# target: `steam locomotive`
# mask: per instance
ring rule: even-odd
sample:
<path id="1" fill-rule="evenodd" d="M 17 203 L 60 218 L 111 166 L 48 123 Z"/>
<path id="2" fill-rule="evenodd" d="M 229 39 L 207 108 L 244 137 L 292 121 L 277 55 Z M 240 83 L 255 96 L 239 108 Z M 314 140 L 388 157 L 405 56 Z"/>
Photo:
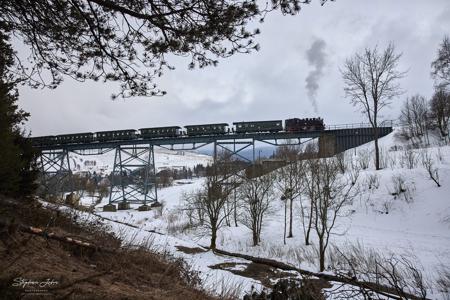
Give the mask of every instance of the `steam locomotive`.
<path id="1" fill-rule="evenodd" d="M 278 132 L 288 132 L 295 133 L 313 131 L 323 131 L 325 126 L 322 118 L 294 118 L 290 119 L 286 119 L 284 123 L 284 129 L 282 120 L 243 122 L 234 122 L 232 127 L 225 123 L 208 124 L 198 125 L 187 125 L 183 128 L 179 126 L 156 127 L 150 128 L 142 128 L 138 130 L 131 129 L 110 131 L 103 131 L 92 133 L 80 133 L 51 136 L 32 137 L 31 140 L 34 146 L 39 146 L 101 142 L 128 140 L 140 138 L 145 139 L 172 138 L 187 136 L 224 135 L 227 134 L 241 134 L 265 132 L 275 133 Z"/>

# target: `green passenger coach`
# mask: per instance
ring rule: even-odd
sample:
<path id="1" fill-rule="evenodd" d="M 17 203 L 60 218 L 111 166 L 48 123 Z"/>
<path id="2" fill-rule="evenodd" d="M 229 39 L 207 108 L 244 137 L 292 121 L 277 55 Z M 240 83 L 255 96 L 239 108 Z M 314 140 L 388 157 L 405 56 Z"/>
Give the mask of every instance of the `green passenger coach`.
<path id="1" fill-rule="evenodd" d="M 218 124 L 214 124 L 192 125 L 188 125 L 184 126 L 186 129 L 186 134 L 189 136 L 210 135 L 219 134 L 226 134 L 228 125 L 227 123 L 216 123 Z"/>
<path id="2" fill-rule="evenodd" d="M 283 120 L 275 120 L 273 121 L 264 121 L 242 122 L 234 122 L 233 125 L 235 125 L 235 132 L 238 133 L 264 132 L 278 132 L 283 130 L 282 121 Z"/>
<path id="3" fill-rule="evenodd" d="M 98 132 L 94 133 L 96 134 L 96 140 L 100 142 L 110 141 L 121 140 L 128 140 L 135 139 L 136 137 L 136 130 L 132 129 L 128 129 L 128 130 L 105 131 Z"/>

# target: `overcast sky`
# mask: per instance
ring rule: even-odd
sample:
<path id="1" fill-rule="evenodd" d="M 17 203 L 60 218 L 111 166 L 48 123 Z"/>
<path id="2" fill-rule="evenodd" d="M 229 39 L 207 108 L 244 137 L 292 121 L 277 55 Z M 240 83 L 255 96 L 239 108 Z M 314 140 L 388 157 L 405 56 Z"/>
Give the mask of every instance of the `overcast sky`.
<path id="1" fill-rule="evenodd" d="M 429 98 L 433 92 L 433 82 L 430 76 L 430 64 L 444 35 L 450 35 L 450 0 L 339 0 L 328 2 L 322 7 L 317 0 L 305 6 L 297 16 L 283 16 L 278 13 L 271 13 L 264 23 L 258 25 L 262 32 L 257 38 L 261 47 L 260 51 L 248 55 L 244 54 L 221 60 L 218 67 L 191 71 L 187 69 L 188 60 L 177 58 L 171 62 L 177 67 L 175 71 L 167 71 L 158 84 L 169 93 L 165 97 L 111 100 L 111 94 L 118 91 L 117 85 L 90 82 L 79 83 L 67 78 L 56 90 L 20 88 L 20 106 L 32 115 L 26 127 L 31 130 L 33 135 L 42 135 L 105 130 L 224 122 L 279 119 L 322 116 L 327 124 L 342 124 L 362 121 L 363 117 L 345 98 L 342 79 L 339 70 L 346 58 L 363 49 L 377 45 L 382 49 L 390 42 L 394 43 L 397 51 L 403 53 L 400 63 L 400 70 L 408 70 L 407 76 L 400 81 L 405 94 L 397 99 L 382 113 L 385 119 L 397 119 L 400 104 L 406 96 L 419 93 Z"/>

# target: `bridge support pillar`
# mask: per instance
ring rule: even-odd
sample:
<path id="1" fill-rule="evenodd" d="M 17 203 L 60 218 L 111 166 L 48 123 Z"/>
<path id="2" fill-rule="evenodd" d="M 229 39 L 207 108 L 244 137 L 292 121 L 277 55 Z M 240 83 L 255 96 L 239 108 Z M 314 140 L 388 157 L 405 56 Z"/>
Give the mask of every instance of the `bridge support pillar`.
<path id="1" fill-rule="evenodd" d="M 142 204 L 142 210 L 147 210 L 147 203 L 158 204 L 156 176 L 154 158 L 154 145 L 131 145 L 119 145 L 116 149 L 113 170 L 110 180 L 111 186 L 109 200 L 109 204 L 104 207 L 104 211 L 107 211 L 118 203 L 118 209 L 129 209 L 131 204 Z"/>
<path id="2" fill-rule="evenodd" d="M 59 197 L 63 198 L 65 192 L 73 193 L 73 187 L 72 174 L 69 157 L 69 151 L 64 149 L 59 150 L 42 150 L 37 160 L 37 164 L 40 171 L 39 179 L 41 190 L 37 192 L 45 198 L 50 197 Z"/>
<path id="3" fill-rule="evenodd" d="M 336 136 L 333 134 L 321 134 L 319 138 L 319 156 L 322 157 L 328 157 L 332 156 L 336 154 Z"/>

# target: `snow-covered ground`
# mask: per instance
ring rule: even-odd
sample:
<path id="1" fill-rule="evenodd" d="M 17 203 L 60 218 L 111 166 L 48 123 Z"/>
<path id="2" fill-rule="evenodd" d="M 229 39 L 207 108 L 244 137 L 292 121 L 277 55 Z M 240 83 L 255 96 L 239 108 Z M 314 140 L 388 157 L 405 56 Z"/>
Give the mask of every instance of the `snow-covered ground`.
<path id="1" fill-rule="evenodd" d="M 415 149 L 407 152 L 408 144 L 399 139 L 397 130 L 380 140 L 384 170 L 375 171 L 371 161 L 369 168 L 361 170 L 359 179 L 362 189 L 357 198 L 347 209 L 351 214 L 347 217 L 339 219 L 335 233 L 331 238 L 331 243 L 343 249 L 350 245 L 358 244 L 386 255 L 406 255 L 414 258 L 415 263 L 422 266 L 427 277 L 433 278 L 437 269 L 443 266 L 450 267 L 450 146 L 432 146 L 425 149 Z M 173 247 L 179 243 L 193 248 L 197 245 L 208 245 L 210 236 L 202 230 L 185 229 L 188 222 L 183 210 L 182 196 L 184 192 L 191 192 L 201 187 L 203 179 L 176 181 L 174 186 L 159 190 L 158 195 L 164 207 L 146 212 L 139 212 L 135 210 L 112 212 L 102 212 L 101 208 L 107 200 L 97 206 L 96 213 L 105 217 L 136 225 L 143 229 L 159 231 L 167 236 L 155 238 L 154 243 L 167 246 L 169 250 L 184 257 L 204 274 L 203 277 L 210 285 L 212 277 L 228 276 L 248 290 L 251 285 L 258 286 L 258 282 L 220 270 L 210 270 L 208 266 L 227 260 L 213 255 L 210 252 L 192 255 L 182 254 Z M 306 269 L 317 271 L 317 262 L 314 246 L 305 246 L 300 216 L 298 198 L 294 208 L 294 237 L 287 240 L 287 245 L 283 245 L 284 215 L 284 204 L 279 200 L 273 200 L 271 213 L 264 222 L 261 245 L 255 247 L 251 246 L 251 231 L 242 225 L 221 228 L 216 245 L 221 249 L 281 260 Z M 361 159 L 372 151 L 373 147 L 371 143 L 346 151 L 346 159 L 359 165 Z M 440 188 L 431 180 L 420 159 L 426 155 L 432 158 L 439 172 Z M 394 182 L 399 179 L 403 180 L 407 191 L 400 197 L 393 197 Z M 209 160 L 199 159 L 195 153 L 194 158 L 188 156 L 180 157 L 179 164 Z M 378 183 L 375 188 L 368 189 L 368 180 L 375 177 Z M 176 160 L 167 154 L 165 158 L 157 160 L 161 167 L 166 159 L 172 163 Z M 436 291 L 431 289 L 428 296 L 435 300 L 441 297 Z M 142 230 L 139 235 L 145 236 L 150 234 Z M 112 223 L 113 230 L 119 225 Z M 409 166 L 411 159 L 416 163 Z"/>

